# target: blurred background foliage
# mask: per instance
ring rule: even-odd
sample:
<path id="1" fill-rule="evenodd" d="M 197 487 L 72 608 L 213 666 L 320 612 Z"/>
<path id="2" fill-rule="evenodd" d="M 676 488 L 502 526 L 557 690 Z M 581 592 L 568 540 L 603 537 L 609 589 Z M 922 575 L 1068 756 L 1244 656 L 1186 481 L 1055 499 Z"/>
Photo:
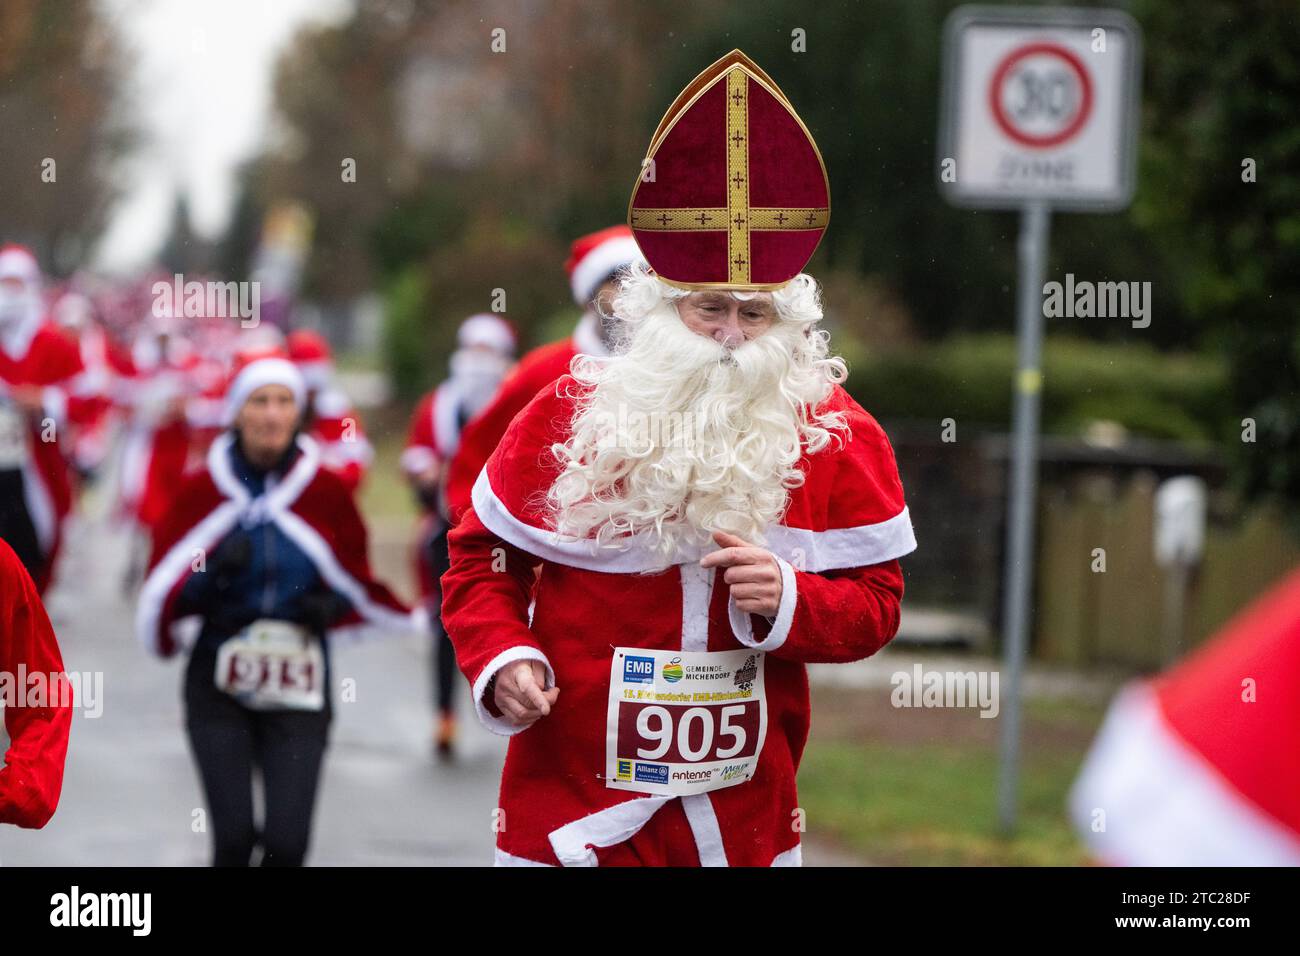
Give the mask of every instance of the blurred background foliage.
<path id="1" fill-rule="evenodd" d="M 288 198 L 307 204 L 317 224 L 304 293 L 325 308 L 339 309 L 376 290 L 386 303 L 383 354 L 400 396 L 408 400 L 442 376 L 458 322 L 504 290 L 507 312 L 528 346 L 565 333 L 576 316 L 561 267 L 572 237 L 620 221 L 651 131 L 678 90 L 702 67 L 734 46 L 744 48 L 780 83 L 812 131 L 830 170 L 834 212 L 831 228 L 808 270 L 824 283 L 835 346 L 852 361 L 851 389 L 879 418 L 958 419 L 1000 426 L 1009 419 L 1017 216 L 951 208 L 937 193 L 935 148 L 943 24 L 952 0 L 871 0 L 624 3 L 602 0 L 360 0 L 346 21 L 301 30 L 279 61 L 265 148 L 242 169 L 240 199 L 214 259 L 233 277 L 245 272 L 266 209 Z M 1300 6 L 1291 0 L 1134 0 L 1123 4 L 1145 29 L 1139 192 L 1125 214 L 1055 216 L 1048 277 L 1152 282 L 1154 319 L 1146 330 L 1117 319 L 1050 320 L 1044 399 L 1045 428 L 1075 434 L 1100 417 L 1143 435 L 1217 443 L 1231 460 L 1238 490 L 1300 500 L 1300 221 Z M 106 171 L 131 145 L 115 109 L 122 52 L 88 0 L 8 0 L 0 9 L 0 107 L 0 164 L 38 164 L 50 138 L 69 144 L 59 155 L 96 155 L 108 162 L 62 165 L 57 198 L 0 179 L 7 229 L 18 238 L 38 235 L 56 269 L 73 267 L 76 251 L 99 230 L 114 187 Z M 1256 421 L 1257 442 L 1241 442 L 1242 420 Z M 1243 182 L 1242 165 L 1255 161 L 1255 182 Z M 343 176 L 344 160 L 355 161 L 355 182 Z"/>

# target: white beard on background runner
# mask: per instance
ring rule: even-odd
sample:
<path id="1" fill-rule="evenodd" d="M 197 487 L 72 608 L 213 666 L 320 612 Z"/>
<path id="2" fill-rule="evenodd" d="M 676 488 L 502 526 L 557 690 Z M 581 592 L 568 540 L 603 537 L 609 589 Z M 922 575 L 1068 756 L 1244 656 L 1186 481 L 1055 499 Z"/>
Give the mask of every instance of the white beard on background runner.
<path id="1" fill-rule="evenodd" d="M 472 349 L 462 348 L 454 352 L 450 359 L 451 376 L 460 392 L 470 417 L 478 414 L 492 400 L 510 367 L 510 360 L 504 356 Z"/>
<path id="2" fill-rule="evenodd" d="M 661 569 L 673 565 L 679 552 L 712 545 L 711 531 L 726 531 L 755 544 L 765 544 L 765 529 L 783 515 L 791 492 L 805 479 L 797 465 L 803 454 L 823 450 L 847 427 L 843 414 L 814 411 L 848 372 L 842 359 L 828 355 L 828 333 L 813 327 L 823 317 L 816 282 L 803 274 L 772 295 L 778 318 L 766 332 L 732 349 L 689 329 L 678 316 L 675 301 L 687 295 L 641 270 L 625 278 L 613 309 L 620 323 L 620 340 L 611 358 L 580 357 L 572 365 L 577 382 L 593 386 L 578 402 L 571 424 L 571 438 L 550 448 L 562 469 L 547 494 L 553 529 L 566 536 L 595 538 L 602 547 L 625 547 L 624 536 L 635 535 L 658 557 Z"/>

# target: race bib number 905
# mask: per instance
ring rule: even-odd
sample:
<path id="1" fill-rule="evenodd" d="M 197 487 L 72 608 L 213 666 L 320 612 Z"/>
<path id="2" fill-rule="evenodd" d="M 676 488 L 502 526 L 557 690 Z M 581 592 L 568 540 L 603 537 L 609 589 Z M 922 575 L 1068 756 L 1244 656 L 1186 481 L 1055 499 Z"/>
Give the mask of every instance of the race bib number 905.
<path id="1" fill-rule="evenodd" d="M 751 779 L 765 739 L 767 720 L 762 653 L 746 649 L 722 652 L 665 651 L 618 647 L 613 655 L 607 718 L 606 751 L 606 786 L 652 794 L 689 795 L 736 785 Z"/>

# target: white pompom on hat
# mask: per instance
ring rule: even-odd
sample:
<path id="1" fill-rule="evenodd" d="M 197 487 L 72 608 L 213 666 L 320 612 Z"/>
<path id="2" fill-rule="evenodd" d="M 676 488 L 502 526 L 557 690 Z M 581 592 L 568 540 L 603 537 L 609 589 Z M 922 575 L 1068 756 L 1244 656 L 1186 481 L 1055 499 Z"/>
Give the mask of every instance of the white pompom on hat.
<path id="1" fill-rule="evenodd" d="M 302 374 L 289 359 L 276 355 L 268 355 L 252 359 L 235 374 L 226 392 L 224 422 L 228 426 L 233 424 L 243 406 L 255 390 L 267 385 L 281 385 L 290 389 L 300 413 L 304 408 L 306 399 L 306 385 Z"/>

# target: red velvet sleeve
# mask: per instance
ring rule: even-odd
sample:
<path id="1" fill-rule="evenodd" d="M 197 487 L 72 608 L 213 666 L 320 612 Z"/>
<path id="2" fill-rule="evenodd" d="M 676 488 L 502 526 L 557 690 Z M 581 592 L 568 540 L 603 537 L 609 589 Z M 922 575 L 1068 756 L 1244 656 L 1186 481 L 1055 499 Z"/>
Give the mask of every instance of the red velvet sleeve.
<path id="1" fill-rule="evenodd" d="M 72 714 L 72 696 L 55 636 L 31 578 L 6 543 L 0 542 L 0 670 L 14 697 L 5 701 L 4 717 L 10 744 L 0 776 L 0 822 L 41 829 L 55 813 L 60 796 Z M 33 687 L 33 676 L 40 675 L 41 684 Z M 20 666 L 28 679 L 19 683 Z M 44 693 L 34 697 L 40 687 Z"/>
<path id="2" fill-rule="evenodd" d="M 876 653 L 897 634 L 904 583 L 900 562 L 896 559 L 881 564 L 860 568 L 815 573 L 795 571 L 797 595 L 792 623 L 786 641 L 772 654 L 777 657 L 808 663 L 840 663 L 858 660 Z"/>
<path id="3" fill-rule="evenodd" d="M 458 662 L 470 684 L 475 683 L 485 665 L 508 648 L 523 645 L 542 650 L 528 626 L 528 608 L 538 559 L 499 538 L 485 527 L 472 508 L 449 534 L 450 568 L 442 577 L 443 603 L 443 623 L 456 648 Z"/>
<path id="4" fill-rule="evenodd" d="M 542 388 L 566 373 L 573 352 L 567 343 L 553 343 L 542 347 L 525 357 L 505 381 L 492 401 L 466 425 L 461 434 L 459 445 L 448 467 L 446 494 L 450 520 L 455 525 L 471 505 L 473 486 L 483 468 L 516 416 L 527 406 Z"/>

